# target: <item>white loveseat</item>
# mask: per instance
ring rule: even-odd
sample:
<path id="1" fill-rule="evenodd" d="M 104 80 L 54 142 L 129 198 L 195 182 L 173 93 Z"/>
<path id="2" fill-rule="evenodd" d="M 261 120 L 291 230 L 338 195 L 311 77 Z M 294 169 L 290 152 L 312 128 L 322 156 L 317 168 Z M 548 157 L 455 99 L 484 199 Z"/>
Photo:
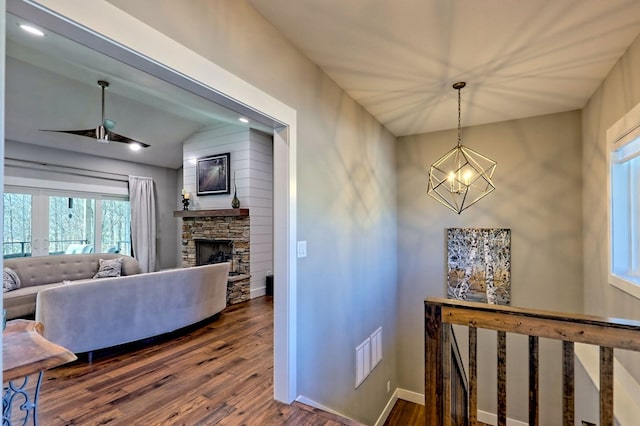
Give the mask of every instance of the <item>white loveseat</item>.
<path id="1" fill-rule="evenodd" d="M 38 293 L 35 319 L 43 323 L 45 338 L 76 353 L 88 352 L 135 341 L 170 332 L 206 319 L 222 311 L 226 306 L 226 297 L 229 263 L 222 263 L 196 267 L 93 280 L 81 280 L 65 285 L 44 289 Z"/>

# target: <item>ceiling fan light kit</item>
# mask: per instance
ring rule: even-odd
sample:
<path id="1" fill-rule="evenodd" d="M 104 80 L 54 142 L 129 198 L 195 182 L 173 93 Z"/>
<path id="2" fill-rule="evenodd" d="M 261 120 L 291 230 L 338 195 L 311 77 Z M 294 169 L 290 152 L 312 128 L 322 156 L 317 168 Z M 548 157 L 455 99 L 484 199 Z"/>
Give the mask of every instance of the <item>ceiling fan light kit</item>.
<path id="1" fill-rule="evenodd" d="M 128 144 L 132 150 L 137 151 L 143 148 L 148 148 L 150 145 L 113 132 L 116 125 L 116 122 L 105 117 L 105 90 L 109 85 L 108 81 L 100 80 L 96 83 L 101 87 L 102 92 L 101 101 L 101 123 L 94 129 L 64 130 L 43 130 L 45 131 L 72 134 L 92 138 L 101 143 L 118 142 Z"/>
<path id="2" fill-rule="evenodd" d="M 428 194 L 447 207 L 459 214 L 496 189 L 492 179 L 497 163 L 489 158 L 462 145 L 461 132 L 461 89 L 466 86 L 466 82 L 458 82 L 452 85 L 458 92 L 458 136 L 457 145 L 431 165 L 429 173 Z"/>

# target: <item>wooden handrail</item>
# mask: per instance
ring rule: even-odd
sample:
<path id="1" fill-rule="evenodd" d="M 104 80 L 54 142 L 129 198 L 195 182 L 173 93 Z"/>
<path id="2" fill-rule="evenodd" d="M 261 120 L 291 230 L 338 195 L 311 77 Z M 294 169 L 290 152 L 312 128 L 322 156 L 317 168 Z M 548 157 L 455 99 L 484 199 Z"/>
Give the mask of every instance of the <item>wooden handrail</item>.
<path id="1" fill-rule="evenodd" d="M 425 372 L 426 425 L 451 425 L 450 361 L 446 361 L 451 339 L 450 323 L 470 327 L 469 339 L 470 357 L 469 397 L 470 407 L 469 419 L 471 425 L 476 424 L 477 378 L 476 369 L 477 327 L 498 332 L 498 403 L 498 425 L 506 424 L 506 371 L 500 367 L 506 365 L 506 333 L 516 333 L 530 336 L 529 343 L 530 384 L 529 389 L 530 406 L 529 413 L 529 422 L 534 425 L 538 424 L 538 337 L 563 341 L 563 412 L 564 424 L 573 424 L 574 410 L 574 342 L 601 346 L 600 381 L 600 425 L 613 425 L 613 348 L 640 351 L 640 321 L 510 307 L 445 299 L 428 298 L 425 302 Z"/>

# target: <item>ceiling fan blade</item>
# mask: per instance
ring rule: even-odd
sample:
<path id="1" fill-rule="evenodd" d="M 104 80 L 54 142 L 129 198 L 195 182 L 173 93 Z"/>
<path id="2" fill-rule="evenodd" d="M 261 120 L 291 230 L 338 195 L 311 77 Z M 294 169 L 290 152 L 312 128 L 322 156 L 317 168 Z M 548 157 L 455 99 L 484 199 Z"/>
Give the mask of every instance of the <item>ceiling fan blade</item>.
<path id="1" fill-rule="evenodd" d="M 97 138 L 96 133 L 96 129 L 74 130 L 57 130 L 41 129 L 41 131 L 53 132 L 64 133 L 72 134 L 76 135 L 83 136 L 95 139 Z"/>
<path id="2" fill-rule="evenodd" d="M 40 129 L 43 131 L 55 132 L 72 134 L 91 138 L 101 143 L 117 142 L 129 144 L 133 148 L 139 147 L 146 148 L 150 147 L 150 145 L 110 131 L 115 127 L 116 122 L 105 117 L 105 88 L 109 87 L 109 82 L 99 79 L 98 84 L 101 88 L 101 112 L 102 122 L 96 129 L 76 130 L 52 130 Z"/>
<path id="3" fill-rule="evenodd" d="M 133 139 L 127 137 L 113 132 L 107 132 L 108 138 L 102 143 L 111 142 L 117 142 L 129 144 L 137 144 L 143 148 L 147 148 L 151 146 L 146 143 Z M 90 138 L 96 141 L 103 142 L 97 138 L 97 134 L 96 129 L 68 130 L 59 130 L 41 129 L 41 131 L 55 132 L 60 133 L 64 133 L 82 136 Z"/>
<path id="4" fill-rule="evenodd" d="M 110 141 L 125 143 L 129 144 L 136 143 L 140 145 L 141 147 L 146 148 L 150 147 L 150 145 L 140 141 L 129 138 L 113 132 L 108 132 L 109 138 Z"/>

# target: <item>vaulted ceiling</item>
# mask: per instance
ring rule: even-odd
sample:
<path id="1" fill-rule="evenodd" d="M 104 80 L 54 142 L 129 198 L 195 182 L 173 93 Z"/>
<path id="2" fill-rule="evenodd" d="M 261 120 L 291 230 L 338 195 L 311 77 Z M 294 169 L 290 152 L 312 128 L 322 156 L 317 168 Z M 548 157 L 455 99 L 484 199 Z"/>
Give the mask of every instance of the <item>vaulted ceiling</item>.
<path id="1" fill-rule="evenodd" d="M 21 30 L 18 25 L 26 21 L 7 14 L 5 138 L 9 140 L 111 158 L 121 159 L 176 169 L 183 164 L 182 143 L 199 130 L 224 123 L 238 125 L 238 114 L 198 96 L 51 32 L 47 32 L 45 37 L 35 37 Z M 42 129 L 64 130 L 79 129 L 93 129 L 101 123 L 101 89 L 96 82 L 103 79 L 110 83 L 105 96 L 105 117 L 116 122 L 115 132 L 152 145 L 138 152 L 132 152 L 126 144 L 116 143 L 102 144 L 90 138 L 62 133 L 47 132 Z M 252 127 L 265 131 L 271 130 L 258 123 L 251 123 Z"/>
<path id="2" fill-rule="evenodd" d="M 581 108 L 640 31 L 640 1 L 634 0 L 288 0 L 248 0 L 297 47 L 397 136 L 435 131 L 456 127 L 456 94 L 450 85 L 463 79 L 469 84 L 462 92 L 463 105 L 462 118 L 465 126 L 552 113 Z M 182 165 L 182 142 L 198 130 L 224 122 L 237 124 L 237 114 L 54 34 L 35 40 L 19 30 L 17 18 L 7 15 L 6 139 L 173 168 Z M 107 92 L 106 115 L 117 123 L 116 132 L 151 144 L 151 148 L 132 154 L 124 144 L 101 144 L 80 136 L 44 132 L 40 129 L 76 129 L 96 127 L 100 121 L 100 89 L 95 82 L 102 79 L 112 83 Z"/>
<path id="3" fill-rule="evenodd" d="M 252 5 L 306 55 L 326 72 L 359 103 L 397 136 L 422 133 L 456 127 L 457 93 L 450 87 L 457 80 L 469 83 L 463 91 L 463 126 L 508 120 L 582 108 L 613 66 L 640 32 L 640 0 L 273 0 L 249 0 Z"/>

